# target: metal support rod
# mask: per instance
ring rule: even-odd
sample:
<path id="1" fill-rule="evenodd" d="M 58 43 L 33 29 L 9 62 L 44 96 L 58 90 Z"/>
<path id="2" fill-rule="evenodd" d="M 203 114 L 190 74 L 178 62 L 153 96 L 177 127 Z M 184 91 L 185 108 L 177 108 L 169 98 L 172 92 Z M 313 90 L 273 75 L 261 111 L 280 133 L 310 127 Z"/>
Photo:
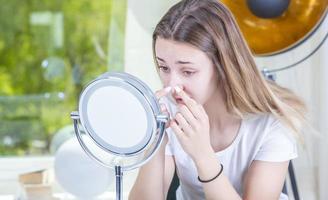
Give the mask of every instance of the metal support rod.
<path id="1" fill-rule="evenodd" d="M 122 194 L 123 185 L 122 182 L 123 175 L 122 171 L 121 166 L 115 166 L 116 183 L 116 200 L 121 200 L 123 199 Z"/>

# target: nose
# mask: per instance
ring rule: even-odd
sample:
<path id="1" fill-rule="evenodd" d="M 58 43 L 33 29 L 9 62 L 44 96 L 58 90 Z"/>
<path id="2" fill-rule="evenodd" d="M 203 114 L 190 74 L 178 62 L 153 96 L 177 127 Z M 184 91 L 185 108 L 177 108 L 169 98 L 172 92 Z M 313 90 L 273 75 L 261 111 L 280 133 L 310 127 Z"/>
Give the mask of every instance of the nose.
<path id="1" fill-rule="evenodd" d="M 171 74 L 171 76 L 170 76 L 167 84 L 173 88 L 176 86 L 180 86 L 178 87 L 183 88 L 183 83 L 182 79 L 177 76 L 178 75 Z"/>
<path id="2" fill-rule="evenodd" d="M 172 73 L 171 76 L 170 76 L 167 84 L 173 88 L 176 86 L 182 86 L 183 84 L 181 78 L 180 78 L 176 75 Z"/>

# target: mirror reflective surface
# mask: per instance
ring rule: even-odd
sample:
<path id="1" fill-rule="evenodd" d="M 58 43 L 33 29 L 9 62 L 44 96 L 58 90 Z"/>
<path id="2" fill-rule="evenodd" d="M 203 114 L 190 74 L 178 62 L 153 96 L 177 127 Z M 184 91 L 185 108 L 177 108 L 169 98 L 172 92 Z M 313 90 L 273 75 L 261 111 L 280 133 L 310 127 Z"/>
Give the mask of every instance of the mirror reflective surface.
<path id="1" fill-rule="evenodd" d="M 102 147 L 114 153 L 121 154 L 133 154 L 143 149 L 149 142 L 151 138 L 153 116 L 150 115 L 151 109 L 148 104 L 136 88 L 132 86 L 123 83 L 119 83 L 115 80 L 99 79 L 88 86 L 82 94 L 80 100 L 81 101 L 80 106 L 81 120 L 90 136 Z"/>
<path id="2" fill-rule="evenodd" d="M 109 86 L 100 88 L 92 93 L 87 104 L 87 114 L 91 128 L 99 137 L 109 144 L 121 148 L 126 148 L 134 146 L 142 142 L 146 135 L 147 131 L 147 116 L 141 102 L 129 92 L 119 87 L 114 87 Z"/>

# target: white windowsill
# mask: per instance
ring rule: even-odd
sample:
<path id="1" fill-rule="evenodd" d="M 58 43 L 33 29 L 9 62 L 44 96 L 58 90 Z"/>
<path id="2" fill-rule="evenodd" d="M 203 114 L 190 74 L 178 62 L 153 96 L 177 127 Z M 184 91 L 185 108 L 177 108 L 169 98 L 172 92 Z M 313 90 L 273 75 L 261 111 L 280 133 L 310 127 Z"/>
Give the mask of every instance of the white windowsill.
<path id="1" fill-rule="evenodd" d="M 54 159 L 54 157 L 50 156 L 45 156 L 43 157 L 0 157 L 0 195 L 11 195 L 16 193 L 18 189 L 19 185 L 18 184 L 18 178 L 19 174 L 37 170 L 52 168 Z"/>
<path id="2" fill-rule="evenodd" d="M 54 156 L 42 156 L 40 157 L 0 157 L 0 199 L 8 199 L 13 200 L 19 189 L 18 178 L 19 174 L 37 170 L 45 169 L 49 169 L 53 167 L 54 161 Z M 126 197 L 130 190 L 137 175 L 138 170 L 134 170 L 130 172 L 125 172 L 123 179 L 123 197 Z M 58 197 L 61 199 L 74 199 L 73 197 L 64 192 L 62 188 L 57 183 L 53 183 L 53 191 L 56 197 Z M 114 183 L 107 192 L 100 196 L 100 200 L 104 197 L 106 199 L 115 199 L 115 180 Z"/>

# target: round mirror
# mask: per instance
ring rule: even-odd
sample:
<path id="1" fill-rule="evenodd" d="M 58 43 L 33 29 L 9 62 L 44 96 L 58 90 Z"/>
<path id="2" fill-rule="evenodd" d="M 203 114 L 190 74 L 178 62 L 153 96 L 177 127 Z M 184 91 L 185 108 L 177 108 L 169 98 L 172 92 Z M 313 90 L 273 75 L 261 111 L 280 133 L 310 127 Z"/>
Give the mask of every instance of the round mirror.
<path id="1" fill-rule="evenodd" d="M 165 124 L 167 120 L 167 116 L 161 114 L 159 104 L 154 94 L 147 85 L 135 77 L 126 73 L 110 72 L 102 75 L 87 85 L 81 93 L 79 101 L 79 112 L 71 115 L 74 120 L 76 132 L 81 145 L 88 154 L 102 164 L 113 168 L 118 165 L 124 170 L 136 168 L 144 163 L 150 158 L 162 141 Z M 112 155 L 110 159 L 103 159 L 91 151 L 85 143 L 80 135 L 80 131 L 77 125 L 78 119 L 80 121 L 85 133 L 90 137 L 95 144 L 105 151 Z"/>

